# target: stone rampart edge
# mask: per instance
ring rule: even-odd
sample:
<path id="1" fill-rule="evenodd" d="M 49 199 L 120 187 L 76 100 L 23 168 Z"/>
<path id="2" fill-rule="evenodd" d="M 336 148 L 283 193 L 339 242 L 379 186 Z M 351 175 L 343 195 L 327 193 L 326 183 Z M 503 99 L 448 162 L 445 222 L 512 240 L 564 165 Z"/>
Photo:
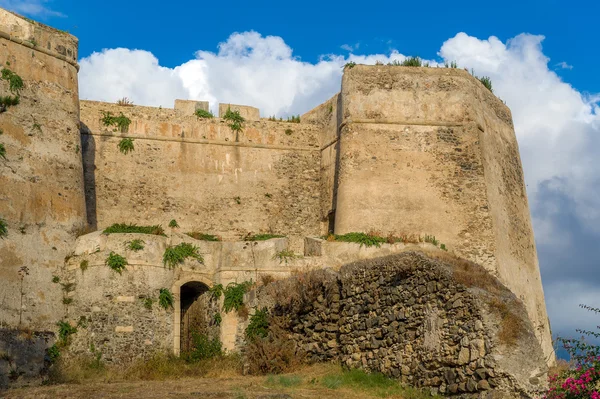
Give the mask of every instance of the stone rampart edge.
<path id="1" fill-rule="evenodd" d="M 53 57 L 66 62 L 75 67 L 78 72 L 80 68 L 78 63 L 69 59 L 62 55 L 55 52 L 50 51 L 44 48 L 39 46 L 35 46 L 31 43 L 19 38 L 14 37 L 9 34 L 5 32 L 0 30 L 0 38 L 2 38 L 21 45 L 31 48 L 31 49 Z"/>

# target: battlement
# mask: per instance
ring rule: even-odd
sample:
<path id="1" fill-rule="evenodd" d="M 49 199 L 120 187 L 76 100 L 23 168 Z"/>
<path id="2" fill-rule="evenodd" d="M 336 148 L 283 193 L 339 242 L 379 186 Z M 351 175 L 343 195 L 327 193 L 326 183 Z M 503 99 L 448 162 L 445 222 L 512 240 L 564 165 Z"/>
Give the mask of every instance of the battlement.
<path id="1" fill-rule="evenodd" d="M 22 45 L 67 62 L 78 69 L 78 39 L 69 33 L 58 30 L 0 8 L 0 37 Z"/>

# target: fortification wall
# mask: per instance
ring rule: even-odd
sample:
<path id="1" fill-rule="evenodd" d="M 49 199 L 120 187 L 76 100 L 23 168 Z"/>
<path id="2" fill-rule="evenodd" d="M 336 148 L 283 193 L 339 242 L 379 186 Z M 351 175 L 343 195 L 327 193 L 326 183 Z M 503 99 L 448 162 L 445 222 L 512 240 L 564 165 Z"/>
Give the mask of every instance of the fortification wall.
<path id="1" fill-rule="evenodd" d="M 85 226 L 85 211 L 83 177 L 80 147 L 77 66 L 77 39 L 70 35 L 36 23 L 0 9 L 0 66 L 10 70 L 22 78 L 24 86 L 20 93 L 20 103 L 0 112 L 0 141 L 6 148 L 5 159 L 0 157 L 0 216 L 7 224 L 8 236 L 0 241 L 0 327 L 28 328 L 38 330 L 54 330 L 56 321 L 64 315 L 59 288 L 51 285 L 52 275 L 63 266 L 65 256 L 70 252 L 75 241 L 75 232 Z M 7 80 L 0 80 L 0 96 L 12 95 Z"/>
<path id="2" fill-rule="evenodd" d="M 549 328 L 518 149 L 509 109 L 477 80 L 462 70 L 447 68 L 417 68 L 359 65 L 346 69 L 342 82 L 342 120 L 340 124 L 338 178 L 335 233 L 378 231 L 384 233 L 432 234 L 457 254 L 482 265 L 495 274 L 524 301 L 548 360 L 553 358 Z"/>
<path id="3" fill-rule="evenodd" d="M 319 143 L 320 127 L 316 125 L 266 121 L 247 121 L 242 132 L 234 133 L 223 119 L 199 119 L 194 116 L 185 116 L 172 110 L 146 107 L 123 107 L 113 104 L 81 101 L 81 114 L 88 217 L 90 223 L 100 229 L 115 223 L 162 224 L 164 228 L 171 219 L 177 219 L 182 231 L 201 231 L 219 235 L 228 240 L 239 239 L 250 232 L 257 233 L 272 232 L 290 237 L 292 248 L 301 252 L 304 236 L 321 234 L 319 191 Z M 102 112 L 122 113 L 132 120 L 127 133 L 111 131 L 101 123 Z M 125 155 L 119 152 L 117 145 L 123 137 L 134 138 L 135 151 Z"/>

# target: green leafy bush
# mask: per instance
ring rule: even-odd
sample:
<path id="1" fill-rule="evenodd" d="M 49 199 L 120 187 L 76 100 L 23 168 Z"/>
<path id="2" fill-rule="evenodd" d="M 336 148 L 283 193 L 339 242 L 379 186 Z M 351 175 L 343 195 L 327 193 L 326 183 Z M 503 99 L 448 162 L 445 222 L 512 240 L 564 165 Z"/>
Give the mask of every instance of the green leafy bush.
<path id="1" fill-rule="evenodd" d="M 169 289 L 167 288 L 161 288 L 159 291 L 159 298 L 158 302 L 160 306 L 166 310 L 170 308 L 173 308 L 174 299 L 173 295 Z"/>
<path id="2" fill-rule="evenodd" d="M 226 112 L 223 117 L 223 119 L 229 122 L 228 126 L 230 127 L 232 131 L 237 132 L 241 132 L 243 129 L 243 123 L 245 122 L 245 118 L 243 118 L 238 110 L 232 111 L 230 107 Z"/>
<path id="3" fill-rule="evenodd" d="M 54 363 L 60 356 L 60 350 L 56 344 L 53 345 L 47 349 L 47 355 L 50 361 L 50 362 Z"/>
<path id="4" fill-rule="evenodd" d="M 221 241 L 221 239 L 219 236 L 198 232 L 190 232 L 185 234 L 197 240 L 210 241 Z"/>
<path id="5" fill-rule="evenodd" d="M 8 236 L 8 227 L 7 223 L 4 219 L 0 218 L 0 239 L 3 239 Z"/>
<path id="6" fill-rule="evenodd" d="M 20 102 L 20 97 L 18 96 L 12 96 L 9 95 L 5 96 L 0 96 L 0 107 L 7 108 L 9 107 L 18 105 Z"/>
<path id="7" fill-rule="evenodd" d="M 128 249 L 136 252 L 144 249 L 145 248 L 144 244 L 146 243 L 142 240 L 140 239 L 134 239 L 127 244 L 127 247 Z"/>
<path id="8" fill-rule="evenodd" d="M 114 224 L 103 231 L 103 234 L 128 233 L 136 233 L 145 234 L 166 236 L 163 229 L 160 225 L 148 226 L 140 226 L 133 224 Z"/>
<path id="9" fill-rule="evenodd" d="M 199 263 L 203 263 L 204 260 L 202 256 L 199 252 L 199 248 L 194 245 L 187 243 L 181 243 L 180 245 L 168 247 L 165 251 L 163 257 L 163 262 L 165 267 L 167 266 L 171 269 L 178 265 L 183 263 L 187 258 L 192 258 L 196 259 Z"/>
<path id="10" fill-rule="evenodd" d="M 125 267 L 128 263 L 126 259 L 122 256 L 113 252 L 111 252 L 105 261 L 105 264 L 117 273 L 122 274 L 122 271 L 126 269 L 126 267 Z"/>
<path id="11" fill-rule="evenodd" d="M 343 68 L 345 69 L 348 68 L 346 69 L 351 69 L 356 66 L 356 63 L 351 61 L 345 64 Z"/>
<path id="12" fill-rule="evenodd" d="M 116 126 L 120 132 L 127 132 L 130 124 L 131 124 L 131 120 L 127 117 L 121 112 L 119 116 L 115 116 L 110 112 L 101 111 L 103 116 L 101 120 L 104 126 L 108 127 L 112 126 Z"/>
<path id="13" fill-rule="evenodd" d="M 169 226 L 171 228 L 178 228 L 179 226 L 176 220 L 174 219 L 172 219 L 169 223 L 168 227 Z"/>
<path id="14" fill-rule="evenodd" d="M 193 340 L 192 349 L 188 353 L 184 354 L 185 360 L 192 362 L 218 357 L 222 355 L 222 344 L 218 337 L 211 339 L 206 334 L 200 334 L 196 332 L 192 332 L 192 342 Z"/>
<path id="15" fill-rule="evenodd" d="M 268 233 L 263 234 L 249 235 L 244 238 L 245 241 L 263 241 L 268 240 L 274 238 L 282 238 L 286 236 Z"/>
<path id="16" fill-rule="evenodd" d="M 246 337 L 250 339 L 257 336 L 262 338 L 267 337 L 269 329 L 269 314 L 267 308 L 261 309 L 256 309 L 254 314 L 250 317 L 250 321 L 245 331 Z"/>
<path id="17" fill-rule="evenodd" d="M 224 296 L 223 310 L 227 313 L 233 310 L 237 311 L 244 305 L 243 298 L 244 300 L 244 295 L 249 289 L 252 285 L 252 281 L 247 281 L 240 284 L 233 282 L 229 283 L 223 292 Z"/>
<path id="18" fill-rule="evenodd" d="M 288 128 L 289 129 L 285 129 L 285 134 L 287 135 L 291 135 L 293 132 L 293 130 Z"/>
<path id="19" fill-rule="evenodd" d="M 220 325 L 222 321 L 222 317 L 220 313 L 216 313 L 213 318 L 214 324 L 218 326 L 220 326 Z"/>
<path id="20" fill-rule="evenodd" d="M 199 109 L 195 111 L 195 115 L 199 118 L 207 118 L 209 119 L 214 117 L 214 116 L 210 111 L 206 111 L 201 109 Z"/>
<path id="21" fill-rule="evenodd" d="M 123 138 L 118 144 L 118 148 L 120 152 L 126 155 L 130 152 L 134 151 L 134 146 L 133 139 L 129 138 Z"/>
<path id="22" fill-rule="evenodd" d="M 224 288 L 222 284 L 217 284 L 215 285 L 209 289 L 209 291 L 211 295 L 211 299 L 216 300 L 217 300 L 220 298 L 224 291 Z"/>

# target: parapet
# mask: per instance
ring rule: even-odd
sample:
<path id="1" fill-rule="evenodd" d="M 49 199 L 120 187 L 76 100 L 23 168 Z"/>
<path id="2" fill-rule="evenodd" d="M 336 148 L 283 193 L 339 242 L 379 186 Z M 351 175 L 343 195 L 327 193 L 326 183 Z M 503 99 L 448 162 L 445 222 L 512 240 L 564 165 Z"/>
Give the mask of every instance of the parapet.
<path id="1" fill-rule="evenodd" d="M 0 37 L 20 44 L 65 61 L 73 65 L 78 68 L 77 60 L 78 58 L 78 39 L 66 32 L 62 31 L 43 25 L 31 20 L 0 8 Z"/>
<path id="2" fill-rule="evenodd" d="M 208 101 L 204 101 L 184 100 L 176 99 L 175 102 L 174 108 L 176 112 L 183 116 L 187 116 L 194 115 L 197 110 L 201 110 L 208 111 L 209 109 L 209 105 Z"/>
<path id="3" fill-rule="evenodd" d="M 226 104 L 221 103 L 219 106 L 219 117 L 223 117 L 229 108 L 233 111 L 239 111 L 240 115 L 249 121 L 256 121 L 260 120 L 260 112 L 258 108 L 247 106 L 231 104 L 226 103 Z"/>

